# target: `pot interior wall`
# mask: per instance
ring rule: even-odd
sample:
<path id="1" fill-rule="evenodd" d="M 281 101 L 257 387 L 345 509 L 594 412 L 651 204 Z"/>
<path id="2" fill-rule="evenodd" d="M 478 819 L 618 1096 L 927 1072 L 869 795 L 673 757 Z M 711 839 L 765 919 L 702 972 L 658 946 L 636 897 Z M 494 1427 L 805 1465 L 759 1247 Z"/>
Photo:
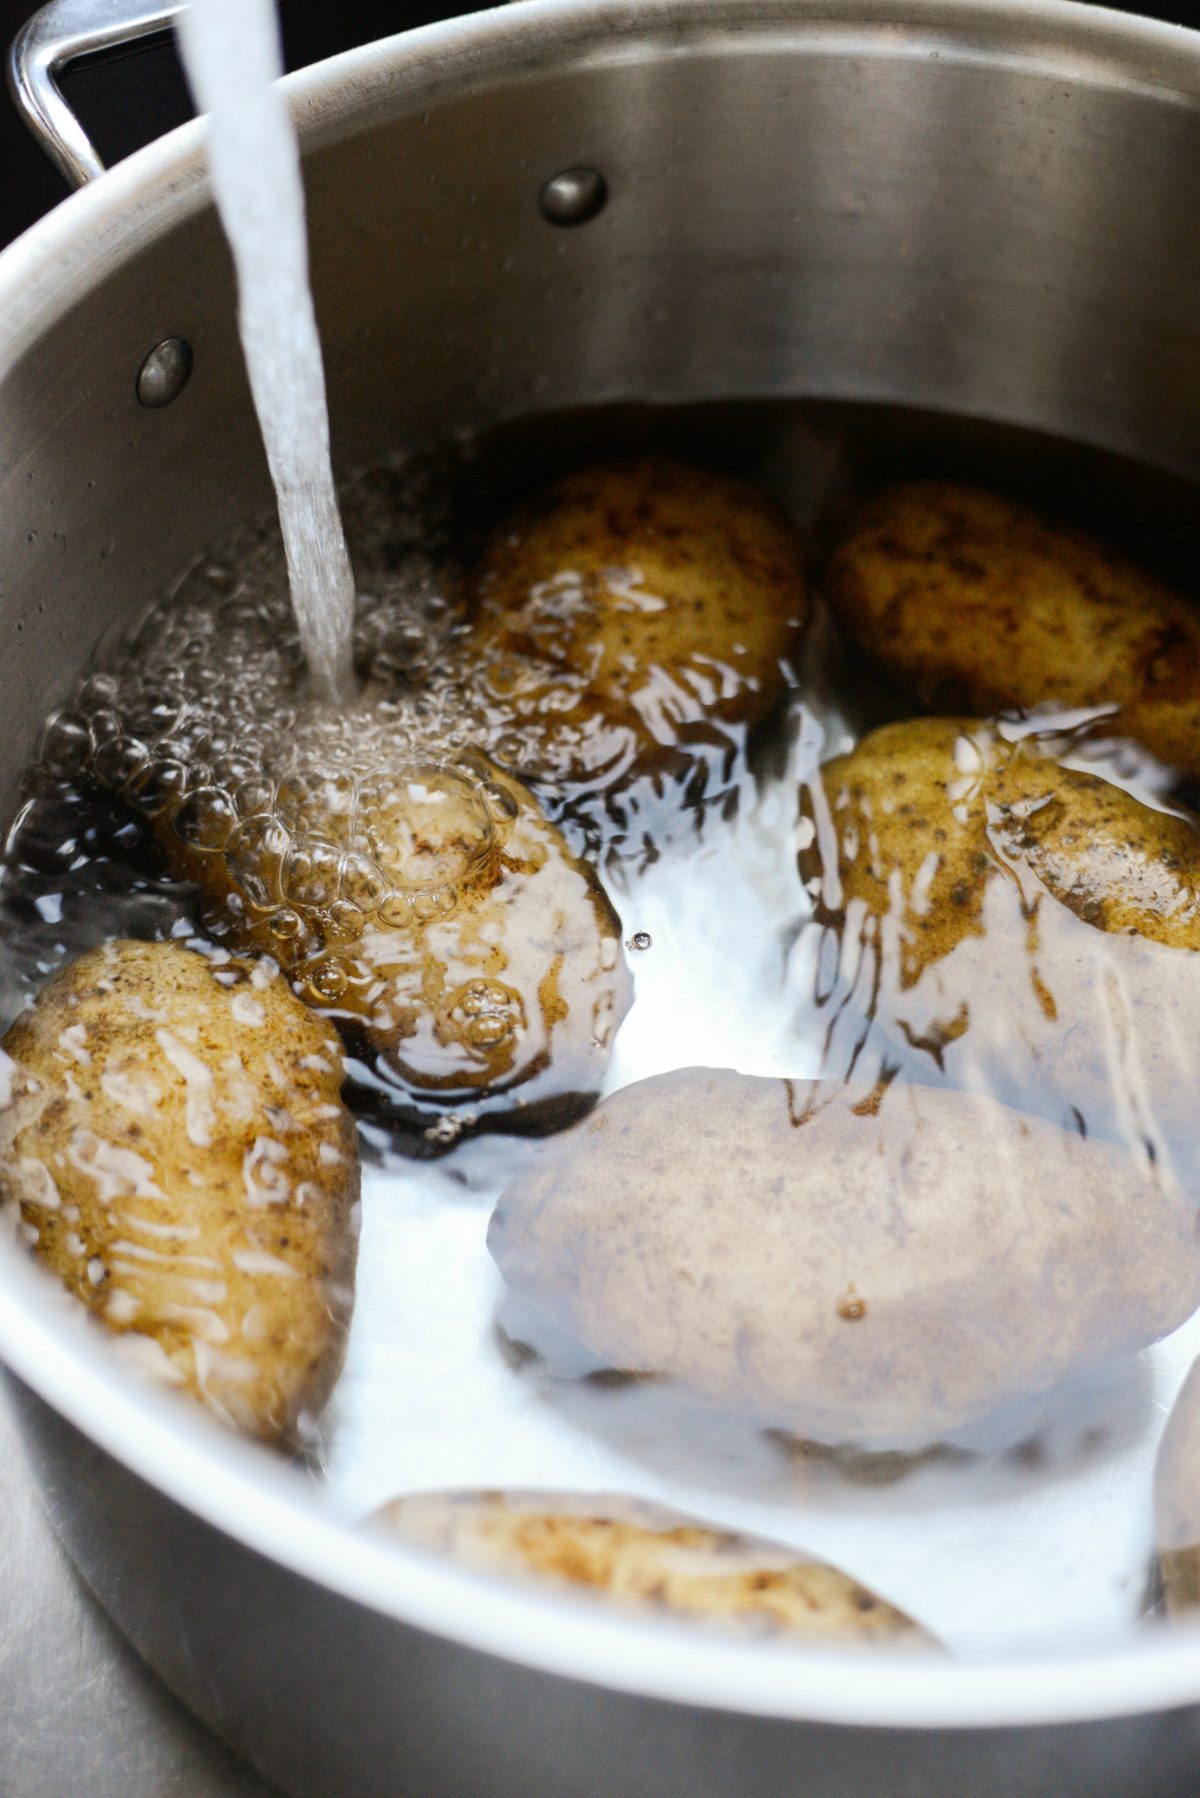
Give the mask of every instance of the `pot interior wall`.
<path id="1" fill-rule="evenodd" d="M 738 31 L 686 30 L 513 64 L 493 76 L 472 68 L 447 96 L 387 76 L 404 43 L 377 52 L 370 84 L 330 73 L 314 115 L 307 164 L 315 287 L 326 348 L 336 455 L 345 467 L 402 444 L 534 413 L 629 400 L 672 402 L 794 396 L 880 402 L 1023 425 L 1132 457 L 1187 479 L 1200 472 L 1194 396 L 1200 376 L 1200 102 L 1043 43 L 1025 55 L 893 23 L 837 30 L 809 20 L 784 31 L 779 7 L 740 8 Z M 127 624 L 217 529 L 266 505 L 269 495 L 237 349 L 228 259 L 210 212 L 143 233 L 127 222 L 128 252 L 114 274 L 78 277 L 79 297 L 12 366 L 0 387 L 0 594 L 10 630 L 0 686 L 7 722 L 0 809 L 10 811 L 38 719 L 107 635 Z M 550 173 L 583 163 L 604 171 L 608 206 L 587 226 L 555 229 L 539 216 L 537 193 Z M 133 379 L 146 351 L 172 331 L 193 343 L 196 372 L 181 399 L 158 413 L 137 406 Z"/>

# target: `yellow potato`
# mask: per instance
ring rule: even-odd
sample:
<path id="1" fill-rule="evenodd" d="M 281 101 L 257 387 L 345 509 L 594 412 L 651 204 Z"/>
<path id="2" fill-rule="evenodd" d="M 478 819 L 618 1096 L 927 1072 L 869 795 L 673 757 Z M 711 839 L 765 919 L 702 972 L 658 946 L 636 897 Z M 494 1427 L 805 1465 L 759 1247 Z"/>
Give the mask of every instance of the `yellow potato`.
<path id="1" fill-rule="evenodd" d="M 1166 586 L 1083 532 L 1050 522 L 1033 510 L 983 491 L 938 481 L 893 485 L 856 507 L 827 564 L 826 585 L 836 613 L 859 644 L 906 689 L 937 710 L 986 712 L 1053 702 L 1066 707 L 1119 707 L 1105 729 L 1137 739 L 1168 765 L 1200 768 L 1200 614 Z"/>
<path id="2" fill-rule="evenodd" d="M 1145 1346 L 1178 1326 L 1200 1303 L 1200 1244 L 1193 1205 L 1162 1170 L 1114 1145 L 1088 1141 L 978 1095 L 894 1084 L 884 1092 L 832 1082 L 795 1082 L 690 1068 L 620 1090 L 508 1186 L 492 1219 L 488 1245 L 505 1279 L 550 1325 L 568 1332 L 605 1367 L 673 1378 L 718 1405 L 819 1440 L 904 1444 L 938 1438 L 1007 1403 L 1048 1389 L 1079 1370 Z"/>
<path id="3" fill-rule="evenodd" d="M 800 874 L 811 889 L 823 919 L 840 919 L 849 905 L 891 927 L 905 985 L 970 933 L 982 931 L 982 887 L 994 866 L 978 816 L 979 774 L 996 754 L 996 738 L 988 727 L 969 720 L 933 718 L 885 726 L 863 739 L 852 751 L 821 766 L 818 787 L 801 795 L 810 830 L 799 857 Z"/>
<path id="4" fill-rule="evenodd" d="M 769 1634 L 847 1643 L 882 1642 L 904 1646 L 932 1645 L 932 1638 L 907 1616 L 833 1566 L 809 1559 L 780 1543 L 709 1526 L 666 1507 L 621 1496 L 538 1491 L 520 1492 L 480 1491 L 402 1496 L 381 1508 L 374 1518 L 409 1542 L 442 1552 L 480 1571 L 520 1579 L 532 1579 L 602 1597 L 624 1607 L 740 1633 Z"/>
<path id="5" fill-rule="evenodd" d="M 800 865 L 816 894 L 819 914 L 840 931 L 843 971 L 886 1038 L 885 1057 L 926 1078 L 991 1090 L 1008 1100 L 1132 1140 L 1189 1142 L 1195 1106 L 1192 1047 L 1200 1015 L 1200 840 L 1190 820 L 1154 810 L 1099 777 L 1064 767 L 1031 739 L 1009 743 L 988 725 L 967 720 L 923 719 L 881 728 L 822 770 L 821 791 L 806 800 L 813 828 Z M 835 865 L 832 883 L 822 853 Z"/>
<path id="6" fill-rule="evenodd" d="M 525 774 L 561 787 L 565 796 L 612 792 L 640 772 L 677 778 L 706 756 L 720 768 L 739 739 L 734 733 L 763 715 L 779 695 L 808 605 L 802 544 L 785 518 L 762 496 L 741 482 L 659 457 L 592 468 L 559 481 L 500 525 L 487 547 L 476 575 L 467 662 L 477 659 L 497 751 Z"/>
<path id="7" fill-rule="evenodd" d="M 1154 1488 L 1156 1540 L 1165 1605 L 1169 1613 L 1186 1616 L 1200 1608 L 1200 1361 L 1190 1369 L 1166 1424 L 1157 1459 Z"/>
<path id="8" fill-rule="evenodd" d="M 359 1167 L 354 1127 L 340 1096 L 342 1061 L 336 1036 L 302 1007 L 271 968 L 228 960 L 218 965 L 174 944 L 115 941 L 79 958 L 53 979 L 4 1039 L 8 1101 L 0 1112 L 0 1195 L 16 1207 L 34 1253 L 151 1374 L 194 1395 L 227 1425 L 271 1443 L 296 1443 L 307 1437 L 340 1369 L 352 1304 L 357 1242 Z"/>
<path id="9" fill-rule="evenodd" d="M 450 762 L 385 764 L 359 777 L 305 774 L 257 784 L 243 816 L 218 788 L 170 801 L 155 816 L 155 833 L 173 869 L 197 883 L 207 903 L 209 927 L 232 947 L 272 953 L 301 997 L 337 1021 L 358 1061 L 353 1073 L 375 1102 L 404 1117 L 435 1118 L 459 1106 L 476 1120 L 498 1114 L 532 1127 L 557 1122 L 584 1104 L 602 1077 L 613 1035 L 630 1002 L 631 985 L 621 952 L 619 922 L 590 866 L 575 856 L 528 791 L 478 756 L 464 754 Z"/>

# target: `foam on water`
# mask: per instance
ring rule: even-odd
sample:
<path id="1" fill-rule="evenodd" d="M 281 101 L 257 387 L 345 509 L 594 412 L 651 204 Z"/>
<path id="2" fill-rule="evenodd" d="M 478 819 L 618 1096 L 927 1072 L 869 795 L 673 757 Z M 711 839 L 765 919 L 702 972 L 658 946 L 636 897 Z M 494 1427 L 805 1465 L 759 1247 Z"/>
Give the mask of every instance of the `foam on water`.
<path id="1" fill-rule="evenodd" d="M 181 54 L 196 101 L 209 116 L 209 161 L 218 208 L 237 265 L 240 327 L 250 382 L 277 497 L 292 601 L 303 651 L 317 689 L 327 700 L 346 701 L 352 693 L 351 638 L 354 609 L 354 585 L 331 472 L 329 428 L 321 353 L 309 283 L 303 196 L 296 136 L 277 82 L 282 72 L 273 0 L 191 0 L 177 24 Z"/>

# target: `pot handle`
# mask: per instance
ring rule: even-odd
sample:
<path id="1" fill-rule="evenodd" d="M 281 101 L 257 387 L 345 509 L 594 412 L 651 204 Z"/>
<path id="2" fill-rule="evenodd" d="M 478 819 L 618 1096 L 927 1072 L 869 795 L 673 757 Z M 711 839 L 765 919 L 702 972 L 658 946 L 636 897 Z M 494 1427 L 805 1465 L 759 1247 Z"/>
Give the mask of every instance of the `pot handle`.
<path id="1" fill-rule="evenodd" d="M 61 93 L 56 77 L 75 59 L 122 46 L 169 29 L 185 7 L 185 0 L 170 4 L 148 0 L 50 0 L 31 17 L 18 33 L 9 53 L 8 76 L 11 94 L 32 134 L 71 187 L 78 188 L 103 174 L 105 168 L 84 129 Z"/>

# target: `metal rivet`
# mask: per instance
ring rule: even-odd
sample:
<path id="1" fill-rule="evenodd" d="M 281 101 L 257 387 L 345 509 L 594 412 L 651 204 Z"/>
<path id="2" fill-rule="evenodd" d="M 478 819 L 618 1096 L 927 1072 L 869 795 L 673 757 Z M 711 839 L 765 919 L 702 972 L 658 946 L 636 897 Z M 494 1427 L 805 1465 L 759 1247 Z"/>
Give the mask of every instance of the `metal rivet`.
<path id="1" fill-rule="evenodd" d="M 609 195 L 604 176 L 596 170 L 582 167 L 564 170 L 547 181 L 540 194 L 539 204 L 542 215 L 550 223 L 561 226 L 573 226 L 589 222 L 602 210 Z"/>
<path id="2" fill-rule="evenodd" d="M 162 408 L 175 400 L 187 384 L 193 368 L 193 351 L 185 339 L 175 336 L 164 339 L 151 350 L 140 367 L 136 381 L 136 396 L 142 406 L 152 409 Z"/>

